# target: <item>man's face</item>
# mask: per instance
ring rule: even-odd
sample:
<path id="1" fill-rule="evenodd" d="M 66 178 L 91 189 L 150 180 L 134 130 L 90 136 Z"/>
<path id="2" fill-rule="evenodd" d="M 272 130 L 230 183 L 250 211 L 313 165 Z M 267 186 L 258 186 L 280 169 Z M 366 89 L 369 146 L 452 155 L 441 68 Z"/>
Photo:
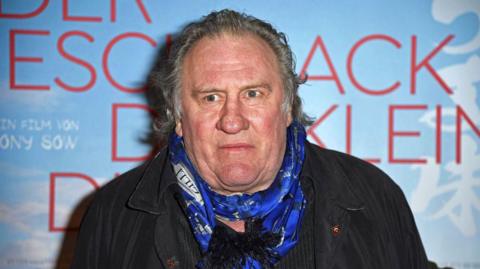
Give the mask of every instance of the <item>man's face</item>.
<path id="1" fill-rule="evenodd" d="M 215 37 L 206 37 L 198 41 L 185 56 L 181 77 L 181 96 L 182 116 L 176 127 L 176 133 L 183 137 L 187 154 L 204 180 L 217 192 L 227 194 L 239 192 L 251 193 L 268 188 L 275 177 L 281 165 L 286 145 L 286 129 L 291 121 L 290 113 L 282 110 L 284 95 L 283 86 L 276 57 L 271 48 L 261 38 L 251 35 L 234 36 L 227 34 Z"/>

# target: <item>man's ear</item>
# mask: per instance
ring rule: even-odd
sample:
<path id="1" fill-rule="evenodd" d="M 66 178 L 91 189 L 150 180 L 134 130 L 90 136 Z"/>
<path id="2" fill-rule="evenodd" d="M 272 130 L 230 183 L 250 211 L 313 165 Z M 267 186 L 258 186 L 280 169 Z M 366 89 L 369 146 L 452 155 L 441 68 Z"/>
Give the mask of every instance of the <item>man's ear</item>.
<path id="1" fill-rule="evenodd" d="M 292 124 L 293 118 L 291 114 L 291 112 L 288 112 L 287 117 L 287 126 L 290 126 L 291 122 Z"/>
<path id="2" fill-rule="evenodd" d="M 176 134 L 181 137 L 183 136 L 182 125 L 180 120 L 178 120 L 176 121 L 175 130 Z"/>
<path id="3" fill-rule="evenodd" d="M 292 111 L 291 105 L 290 107 L 286 113 L 286 124 L 287 122 L 286 126 L 289 127 L 293 120 Z"/>

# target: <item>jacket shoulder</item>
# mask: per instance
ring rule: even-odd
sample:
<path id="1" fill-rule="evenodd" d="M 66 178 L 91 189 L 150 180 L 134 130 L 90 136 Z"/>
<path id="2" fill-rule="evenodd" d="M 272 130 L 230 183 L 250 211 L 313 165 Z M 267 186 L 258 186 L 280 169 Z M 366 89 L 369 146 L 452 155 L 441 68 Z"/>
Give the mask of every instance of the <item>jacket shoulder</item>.
<path id="1" fill-rule="evenodd" d="M 330 169 L 335 169 L 337 174 L 342 174 L 344 177 L 352 187 L 353 191 L 358 197 L 362 197 L 367 193 L 394 193 L 403 196 L 403 193 L 401 189 L 392 179 L 392 178 L 379 168 L 371 163 L 351 155 L 337 151 L 323 148 L 309 143 L 308 152 L 312 155 L 314 162 L 318 161 L 325 165 Z"/>
<path id="2" fill-rule="evenodd" d="M 129 199 L 154 159 L 152 159 L 139 166 L 128 171 L 107 183 L 94 193 L 92 201 L 83 217 L 78 236 L 75 251 L 75 257 L 71 268 L 119 268 L 112 266 L 121 261 L 117 257 L 115 253 L 124 253 L 127 245 L 133 233 L 139 234 L 139 232 L 134 230 L 137 224 L 150 229 L 148 225 L 153 225 L 151 221 L 142 221 L 150 216 L 138 210 L 133 210 L 127 206 Z"/>
<path id="3" fill-rule="evenodd" d="M 314 145 L 309 145 L 307 151 L 316 166 L 309 165 L 317 171 L 315 175 L 324 182 L 317 182 L 318 185 L 323 185 L 325 189 L 336 194 L 332 196 L 335 201 L 340 202 L 344 205 L 358 205 L 354 207 L 344 207 L 351 217 L 350 230 L 354 231 L 351 236 L 355 236 L 356 240 L 368 241 L 373 250 L 376 241 L 376 245 L 382 252 L 387 245 L 389 250 L 383 256 L 389 260 L 384 263 L 389 265 L 377 268 L 427 268 L 427 260 L 419 234 L 415 224 L 414 218 L 404 194 L 400 187 L 385 173 L 380 169 L 372 164 L 353 156 L 335 151 L 321 148 Z M 322 173 L 328 175 L 322 177 Z"/>
<path id="4" fill-rule="evenodd" d="M 115 178 L 101 187 L 94 195 L 94 199 L 92 203 L 101 204 L 108 204 L 110 205 L 118 203 L 125 205 L 140 180 L 146 169 L 151 161 L 150 160 L 126 172 Z"/>

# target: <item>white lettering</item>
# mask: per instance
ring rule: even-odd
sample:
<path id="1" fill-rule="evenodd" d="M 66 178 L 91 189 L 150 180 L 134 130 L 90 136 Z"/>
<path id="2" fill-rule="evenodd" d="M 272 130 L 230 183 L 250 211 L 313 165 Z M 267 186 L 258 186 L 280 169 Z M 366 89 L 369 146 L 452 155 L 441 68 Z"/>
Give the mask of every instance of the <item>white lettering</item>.
<path id="1" fill-rule="evenodd" d="M 178 182 L 181 188 L 189 194 L 198 202 L 202 205 L 203 205 L 203 199 L 196 185 L 192 175 L 189 172 L 181 163 L 177 164 L 174 164 L 173 167 L 175 173 L 177 177 Z"/>
<path id="2" fill-rule="evenodd" d="M 20 124 L 21 129 L 31 131 L 36 131 L 51 130 L 52 128 L 52 122 L 49 120 L 27 119 L 25 119 L 21 121 Z"/>
<path id="3" fill-rule="evenodd" d="M 17 124 L 16 120 L 9 119 L 5 118 L 0 118 L 0 130 L 2 131 L 11 130 L 15 130 L 17 125 Z"/>
<path id="4" fill-rule="evenodd" d="M 59 130 L 68 131 L 77 131 L 81 128 L 80 127 L 79 121 L 70 120 L 66 119 L 67 120 L 57 120 L 57 127 Z"/>
<path id="5" fill-rule="evenodd" d="M 33 144 L 33 137 L 31 136 L 17 135 L 12 135 L 4 134 L 0 136 L 0 149 L 3 150 L 29 150 L 32 148 Z"/>
<path id="6" fill-rule="evenodd" d="M 76 145 L 78 141 L 78 137 L 76 137 L 57 135 L 51 136 L 53 135 L 43 135 L 41 138 L 41 147 L 46 150 L 70 150 L 75 149 Z"/>

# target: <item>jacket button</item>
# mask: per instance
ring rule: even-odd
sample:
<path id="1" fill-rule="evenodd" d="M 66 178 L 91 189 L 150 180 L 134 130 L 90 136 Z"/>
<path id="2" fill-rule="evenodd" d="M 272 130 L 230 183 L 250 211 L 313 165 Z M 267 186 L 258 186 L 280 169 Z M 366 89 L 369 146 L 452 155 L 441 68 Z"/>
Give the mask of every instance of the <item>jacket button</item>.
<path id="1" fill-rule="evenodd" d="M 340 225 L 338 224 L 336 224 L 331 227 L 331 232 L 333 236 L 337 236 L 340 235 L 341 231 Z"/>

